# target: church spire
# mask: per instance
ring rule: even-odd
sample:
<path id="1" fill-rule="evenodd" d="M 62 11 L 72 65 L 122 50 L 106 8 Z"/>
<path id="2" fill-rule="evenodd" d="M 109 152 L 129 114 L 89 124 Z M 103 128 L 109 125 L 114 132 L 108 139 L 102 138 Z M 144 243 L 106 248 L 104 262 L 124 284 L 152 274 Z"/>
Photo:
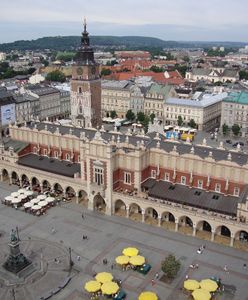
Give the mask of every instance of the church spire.
<path id="1" fill-rule="evenodd" d="M 83 47 L 87 46 L 85 47 L 89 46 L 89 35 L 88 37 L 89 33 L 87 31 L 87 26 L 86 19 L 84 16 L 83 28 L 84 26 L 84 31 L 82 33 L 81 43 Z"/>

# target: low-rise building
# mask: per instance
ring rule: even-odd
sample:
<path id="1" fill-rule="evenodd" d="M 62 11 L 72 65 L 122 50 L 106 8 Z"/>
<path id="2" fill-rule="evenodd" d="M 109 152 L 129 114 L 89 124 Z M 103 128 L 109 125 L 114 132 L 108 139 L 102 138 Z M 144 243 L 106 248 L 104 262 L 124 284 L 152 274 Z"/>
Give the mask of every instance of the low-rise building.
<path id="1" fill-rule="evenodd" d="M 26 93 L 22 94 L 15 94 L 14 97 L 15 101 L 16 121 L 18 123 L 22 123 L 31 121 L 34 118 L 39 117 L 39 98 L 37 95 L 36 97 Z"/>
<path id="2" fill-rule="evenodd" d="M 178 117 L 181 116 L 184 123 L 188 124 L 191 119 L 193 119 L 197 125 L 199 130 L 208 130 L 219 127 L 220 123 L 221 115 L 221 102 L 227 95 L 227 93 L 223 93 L 215 95 L 210 94 L 200 95 L 197 97 L 190 99 L 168 98 L 164 103 L 164 112 L 165 124 L 170 125 L 178 125 Z"/>
<path id="3" fill-rule="evenodd" d="M 223 69 L 205 68 L 194 68 L 190 71 L 187 71 L 185 77 L 188 81 L 196 82 L 197 81 L 204 80 L 212 83 L 219 82 L 235 82 L 239 80 L 239 73 L 237 70 L 229 69 L 221 68 Z"/>
<path id="4" fill-rule="evenodd" d="M 227 97 L 223 99 L 221 110 L 221 127 L 224 123 L 225 124 L 231 128 L 234 124 L 238 124 L 241 128 L 242 135 L 247 135 L 248 133 L 248 92 L 230 92 Z"/>

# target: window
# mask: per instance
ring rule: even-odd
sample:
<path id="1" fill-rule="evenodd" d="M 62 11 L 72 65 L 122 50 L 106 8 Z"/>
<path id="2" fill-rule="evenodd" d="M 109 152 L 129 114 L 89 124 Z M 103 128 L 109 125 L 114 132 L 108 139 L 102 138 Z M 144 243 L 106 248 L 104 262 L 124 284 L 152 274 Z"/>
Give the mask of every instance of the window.
<path id="1" fill-rule="evenodd" d="M 70 154 L 66 153 L 66 160 L 70 160 Z"/>
<path id="2" fill-rule="evenodd" d="M 78 93 L 82 93 L 82 88 L 80 86 L 78 89 Z"/>
<path id="3" fill-rule="evenodd" d="M 235 196 L 239 196 L 240 192 L 240 189 L 238 187 L 234 187 L 234 191 L 233 195 Z"/>
<path id="4" fill-rule="evenodd" d="M 170 174 L 169 173 L 165 173 L 165 181 L 170 181 Z"/>
<path id="5" fill-rule="evenodd" d="M 156 170 L 152 170 L 151 172 L 151 176 L 152 178 L 156 178 Z"/>
<path id="6" fill-rule="evenodd" d="M 186 177 L 185 176 L 181 176 L 181 184 L 186 185 Z"/>
<path id="7" fill-rule="evenodd" d="M 44 149 L 43 151 L 43 155 L 47 156 L 47 149 Z"/>
<path id="8" fill-rule="evenodd" d="M 80 162 L 80 155 L 78 155 L 78 162 Z"/>
<path id="9" fill-rule="evenodd" d="M 54 158 L 58 158 L 58 151 L 55 151 L 54 154 Z"/>
<path id="10" fill-rule="evenodd" d="M 221 185 L 218 183 L 216 183 L 215 186 L 215 191 L 217 192 L 221 192 Z"/>
<path id="11" fill-rule="evenodd" d="M 127 172 L 124 172 L 124 183 L 127 184 L 131 184 L 131 173 Z"/>
<path id="12" fill-rule="evenodd" d="M 203 187 L 203 180 L 198 180 L 198 186 L 197 184 L 198 188 L 202 189 Z"/>
<path id="13" fill-rule="evenodd" d="M 94 182 L 99 185 L 102 185 L 103 183 L 103 169 L 98 167 L 95 167 L 94 170 Z"/>
<path id="14" fill-rule="evenodd" d="M 37 147 L 33 147 L 33 153 L 37 154 Z"/>

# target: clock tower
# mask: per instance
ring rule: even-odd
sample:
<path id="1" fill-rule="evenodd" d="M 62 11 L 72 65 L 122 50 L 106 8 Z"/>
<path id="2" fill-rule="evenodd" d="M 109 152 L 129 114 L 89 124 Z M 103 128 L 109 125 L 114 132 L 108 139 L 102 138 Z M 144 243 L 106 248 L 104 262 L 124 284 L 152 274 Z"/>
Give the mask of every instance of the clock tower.
<path id="1" fill-rule="evenodd" d="M 86 20 L 84 20 L 84 30 L 82 34 L 81 41 L 81 45 L 75 57 L 75 61 L 72 67 L 71 94 L 71 113 L 72 123 L 75 125 L 79 125 L 85 127 L 96 127 L 101 125 L 101 80 L 99 74 L 99 65 L 95 62 L 93 49 L 90 46 L 89 35 L 86 28 Z"/>

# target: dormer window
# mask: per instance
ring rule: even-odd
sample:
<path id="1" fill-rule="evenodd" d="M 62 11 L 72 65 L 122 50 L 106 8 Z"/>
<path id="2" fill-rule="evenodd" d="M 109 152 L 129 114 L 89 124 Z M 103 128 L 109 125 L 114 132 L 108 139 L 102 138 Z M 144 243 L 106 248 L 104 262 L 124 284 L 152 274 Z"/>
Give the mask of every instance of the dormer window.
<path id="1" fill-rule="evenodd" d="M 221 192 L 221 184 L 217 183 L 215 185 L 215 192 Z"/>

